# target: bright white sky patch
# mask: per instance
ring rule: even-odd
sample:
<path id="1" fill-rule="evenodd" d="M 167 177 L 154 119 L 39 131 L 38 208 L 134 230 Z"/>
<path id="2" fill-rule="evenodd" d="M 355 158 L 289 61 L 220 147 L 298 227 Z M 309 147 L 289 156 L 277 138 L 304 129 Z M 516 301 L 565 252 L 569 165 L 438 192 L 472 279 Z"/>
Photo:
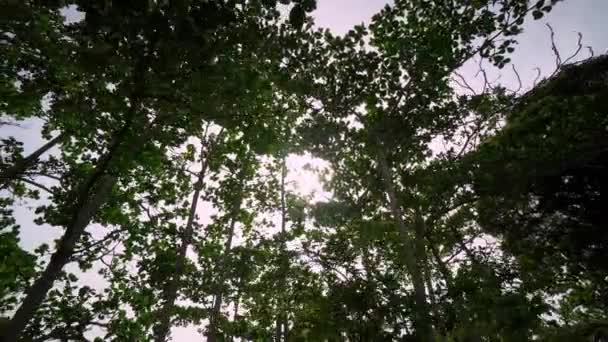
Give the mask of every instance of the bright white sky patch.
<path id="1" fill-rule="evenodd" d="M 332 194 L 324 189 L 319 177 L 319 173 L 329 172 L 330 168 L 329 163 L 319 158 L 312 157 L 309 153 L 298 155 L 293 154 L 289 155 L 286 162 L 287 164 L 288 172 L 286 181 L 292 190 L 301 196 L 310 198 L 313 203 L 321 201 L 326 201 L 332 198 Z"/>

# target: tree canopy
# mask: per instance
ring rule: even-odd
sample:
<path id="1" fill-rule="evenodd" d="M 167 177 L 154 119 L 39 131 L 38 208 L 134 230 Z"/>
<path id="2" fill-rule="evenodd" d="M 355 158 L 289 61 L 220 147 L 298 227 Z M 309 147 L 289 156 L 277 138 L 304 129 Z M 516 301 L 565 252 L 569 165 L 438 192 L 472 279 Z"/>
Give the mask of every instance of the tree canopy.
<path id="1" fill-rule="evenodd" d="M 608 337 L 608 228 L 603 218 L 608 180 L 608 59 L 605 55 L 562 66 L 553 75 L 524 93 L 487 83 L 480 92 L 464 93 L 453 80 L 462 66 L 475 58 L 501 69 L 508 65 L 524 23 L 547 15 L 558 0 L 396 0 L 374 15 L 369 25 L 358 25 L 341 37 L 314 25 L 315 0 L 137 1 L 73 1 L 1 1 L 0 125 L 28 122 L 38 124 L 43 143 L 26 147 L 16 132 L 0 139 L 0 341 L 169 341 L 177 328 L 190 327 L 208 341 L 605 341 Z M 27 224 L 62 232 L 59 238 L 29 250 L 19 243 Z M 306 173 L 305 183 L 321 182 L 326 198 L 303 192 L 294 182 L 294 172 Z M 66 8 L 79 11 L 84 18 L 70 23 L 61 15 Z M 302 157 L 311 163 L 296 171 L 290 161 Z M 29 222 L 17 212 L 29 209 Z"/>

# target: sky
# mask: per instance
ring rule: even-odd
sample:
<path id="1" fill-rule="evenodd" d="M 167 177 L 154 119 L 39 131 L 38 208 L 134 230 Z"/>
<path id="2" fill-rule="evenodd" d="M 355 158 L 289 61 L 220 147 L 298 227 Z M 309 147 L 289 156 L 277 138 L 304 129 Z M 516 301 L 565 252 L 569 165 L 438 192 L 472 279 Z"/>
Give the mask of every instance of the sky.
<path id="1" fill-rule="evenodd" d="M 555 31 L 557 45 L 564 59 L 577 48 L 577 32 L 583 33 L 583 45 L 592 47 L 596 55 L 605 52 L 608 47 L 608 0 L 567 0 L 558 4 L 549 15 L 539 21 L 530 21 L 525 25 L 523 34 L 517 37 L 519 43 L 512 57 L 513 62 L 520 74 L 524 87 L 530 87 L 536 75 L 535 67 L 542 69 L 543 75 L 551 74 L 555 67 L 548 30 L 545 24 L 550 23 Z M 355 25 L 369 22 L 370 18 L 389 2 L 378 0 L 318 0 L 318 9 L 313 13 L 317 26 L 329 28 L 336 34 L 344 34 Z M 32 202 L 27 206 L 21 205 L 16 208 L 17 221 L 22 225 L 21 244 L 30 251 L 41 243 L 51 241 L 59 235 L 59 229 L 46 226 L 37 226 L 32 223 L 33 217 Z M 30 152 L 44 143 L 39 134 L 39 125 L 34 122 L 26 122 L 20 128 L 0 126 L 0 137 L 14 136 L 25 143 L 25 153 Z M 302 166 L 311 161 L 309 157 L 293 157 L 289 159 L 290 178 L 305 194 L 314 191 L 319 192 L 321 188 L 317 180 L 307 172 L 302 170 Z M 173 341 L 201 340 L 202 338 L 193 327 L 173 329 Z M 499 73 L 495 71 L 491 72 L 491 80 L 501 75 L 500 81 L 511 87 L 516 87 L 516 78 L 508 67 Z M 463 75 L 474 84 L 475 64 L 466 64 L 462 70 Z M 78 14 L 73 11 L 67 11 L 68 20 L 75 20 Z M 580 56 L 588 56 L 586 49 Z"/>

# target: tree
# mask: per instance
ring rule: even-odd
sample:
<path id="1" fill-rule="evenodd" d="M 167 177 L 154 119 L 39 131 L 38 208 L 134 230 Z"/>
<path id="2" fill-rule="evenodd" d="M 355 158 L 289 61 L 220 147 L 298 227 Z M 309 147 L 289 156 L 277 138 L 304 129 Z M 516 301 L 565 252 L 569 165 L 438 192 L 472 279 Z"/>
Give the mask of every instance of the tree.
<path id="1" fill-rule="evenodd" d="M 581 306 L 586 308 L 582 314 L 590 319 L 605 319 L 606 270 L 602 261 L 606 253 L 606 231 L 602 216 L 605 180 L 603 169 L 606 161 L 605 104 L 600 99 L 607 90 L 601 80 L 606 71 L 606 57 L 602 56 L 577 66 L 569 66 L 518 100 L 516 106 L 508 113 L 505 128 L 494 137 L 487 139 L 471 157 L 476 163 L 475 189 L 480 199 L 478 206 L 482 228 L 501 237 L 505 250 L 517 259 L 522 281 L 531 289 L 543 291 L 549 296 L 565 295 L 560 304 L 559 315 L 569 326 L 569 316 L 576 315 L 575 308 Z M 501 184 L 512 184 L 507 189 Z"/>
<path id="2" fill-rule="evenodd" d="M 539 2 L 530 7 L 526 1 L 493 3 L 498 7 L 485 6 L 487 2 L 446 4 L 411 1 L 397 1 L 393 7 L 388 6 L 374 18 L 369 31 L 370 44 L 375 50 L 365 49 L 367 32 L 364 27 L 356 27 L 343 38 L 333 37 L 327 32 L 314 34 L 311 73 L 311 82 L 315 83 L 310 96 L 321 103 L 309 125 L 316 132 L 308 136 L 312 149 L 322 157 L 332 161 L 336 170 L 344 169 L 345 160 L 356 159 L 352 163 L 363 169 L 354 171 L 349 164 L 346 170 L 358 175 L 349 178 L 368 181 L 366 188 L 379 200 L 378 206 L 389 210 L 400 235 L 402 259 L 414 288 L 415 303 L 414 322 L 419 340 L 427 341 L 434 339 L 424 278 L 425 243 L 421 234 L 408 227 L 406 216 L 417 206 L 405 206 L 414 198 L 407 182 L 396 174 L 396 170 L 410 170 L 424 162 L 428 154 L 428 144 L 433 137 L 448 129 L 459 113 L 452 91 L 447 81 L 449 75 L 467 60 L 478 53 L 501 67 L 510 61 L 504 56 L 512 50 L 513 36 L 519 32 L 525 16 L 530 11 L 551 10 Z M 500 45 L 495 44 L 500 36 L 505 37 Z"/>

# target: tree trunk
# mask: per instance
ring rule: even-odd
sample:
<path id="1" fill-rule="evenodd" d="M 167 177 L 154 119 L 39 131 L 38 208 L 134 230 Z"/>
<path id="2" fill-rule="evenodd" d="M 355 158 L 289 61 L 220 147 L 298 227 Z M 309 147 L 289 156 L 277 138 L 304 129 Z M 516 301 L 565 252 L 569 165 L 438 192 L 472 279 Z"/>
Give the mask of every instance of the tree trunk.
<path id="1" fill-rule="evenodd" d="M 7 328 L 2 334 L 1 342 L 16 342 L 21 335 L 34 314 L 61 273 L 64 266 L 71 260 L 75 246 L 92 218 L 101 206 L 107 201 L 113 187 L 118 179 L 117 175 L 108 172 L 113 161 L 120 155 L 119 150 L 123 148 L 125 137 L 131 129 L 132 121 L 132 116 L 114 137 L 107 153 L 101 157 L 95 169 L 89 178 L 79 189 L 75 196 L 76 200 L 72 217 L 66 228 L 65 232 L 59 242 L 56 250 L 42 274 L 28 290 L 22 304 L 16 312 Z M 141 151 L 142 147 L 152 132 L 149 125 L 133 144 L 134 148 L 127 148 L 122 157 L 126 159 L 131 159 Z"/>
<path id="2" fill-rule="evenodd" d="M 429 342 L 434 340 L 429 308 L 426 298 L 425 285 L 423 271 L 420 266 L 422 260 L 419 260 L 416 252 L 416 245 L 412 239 L 404 221 L 403 213 L 398 201 L 393 180 L 393 176 L 385 156 L 379 145 L 378 162 L 385 189 L 388 196 L 390 209 L 399 231 L 399 235 L 403 245 L 404 260 L 414 288 L 415 307 L 414 324 L 418 339 L 423 342 Z"/>
<path id="3" fill-rule="evenodd" d="M 237 320 L 240 302 L 241 294 L 240 285 L 239 288 L 237 291 L 236 298 L 235 297 L 233 316 L 233 321 L 236 322 Z M 231 342 L 234 342 L 234 336 L 232 335 L 230 335 L 228 340 Z M 239 280 L 238 284 L 242 284 L 242 282 L 243 281 Z"/>
<path id="4" fill-rule="evenodd" d="M 281 342 L 283 334 L 282 333 L 282 322 L 280 318 L 277 318 L 275 324 L 275 342 Z"/>
<path id="5" fill-rule="evenodd" d="M 219 279 L 218 284 L 222 284 L 224 281 L 224 269 L 227 259 L 230 254 L 232 247 L 232 242 L 237 219 L 236 218 L 241 207 L 242 201 L 242 193 L 234 205 L 231 215 L 232 215 L 229 228 L 228 235 L 222 260 L 221 260 L 216 273 Z M 207 342 L 214 342 L 218 341 L 218 322 L 221 312 L 221 307 L 223 300 L 223 290 L 218 289 L 214 299 L 214 303 L 210 317 L 209 332 Z"/>
<path id="6" fill-rule="evenodd" d="M 28 156 L 18 161 L 13 165 L 0 172 L 0 189 L 3 189 L 9 186 L 11 182 L 17 179 L 35 164 L 39 159 L 41 155 L 45 153 L 59 143 L 63 139 L 65 135 L 63 133 L 52 139 L 35 151 Z"/>
<path id="7" fill-rule="evenodd" d="M 281 223 L 281 270 L 281 277 L 279 281 L 279 298 L 277 308 L 277 313 L 275 333 L 275 342 L 281 342 L 283 338 L 286 342 L 287 330 L 288 326 L 286 313 L 282 311 L 286 309 L 281 295 L 283 295 L 285 291 L 286 281 L 286 272 L 285 267 L 288 261 L 285 254 L 286 250 L 286 246 L 285 239 L 287 219 L 286 214 L 286 201 L 285 182 L 287 170 L 286 169 L 286 161 L 284 156 L 282 157 L 281 172 L 280 197 Z"/>
<path id="8" fill-rule="evenodd" d="M 427 232 L 426 229 L 426 223 L 419 207 L 415 212 L 415 239 L 417 258 L 420 262 L 422 266 L 422 271 L 424 275 L 428 298 L 429 298 L 431 306 L 431 310 L 437 317 L 436 307 L 436 303 L 432 281 L 431 265 L 430 264 L 427 252 L 426 237 Z"/>
<path id="9" fill-rule="evenodd" d="M 196 211 L 203 186 L 208 164 L 208 159 L 209 153 L 205 154 L 203 142 L 201 147 L 200 160 L 201 166 L 201 170 L 198 175 L 195 185 L 188 217 L 187 222 L 182 234 L 182 242 L 179 248 L 173 276 L 163 291 L 162 297 L 165 301 L 158 314 L 159 320 L 158 324 L 154 329 L 154 340 L 157 342 L 165 342 L 169 333 L 171 322 L 171 311 L 174 307 L 181 278 L 186 263 L 187 255 L 187 250 L 192 242 L 193 234 L 193 226 L 196 215 Z"/>
<path id="10" fill-rule="evenodd" d="M 427 250 L 427 243 L 426 238 L 428 234 L 426 222 L 419 207 L 415 213 L 415 217 L 416 237 L 415 235 L 417 257 L 421 262 L 427 290 L 427 294 L 430 302 L 430 312 L 432 312 L 434 316 L 435 331 L 440 330 L 441 326 L 440 313 L 432 281 L 432 269 Z"/>

